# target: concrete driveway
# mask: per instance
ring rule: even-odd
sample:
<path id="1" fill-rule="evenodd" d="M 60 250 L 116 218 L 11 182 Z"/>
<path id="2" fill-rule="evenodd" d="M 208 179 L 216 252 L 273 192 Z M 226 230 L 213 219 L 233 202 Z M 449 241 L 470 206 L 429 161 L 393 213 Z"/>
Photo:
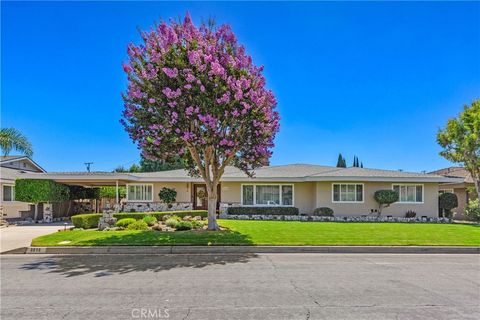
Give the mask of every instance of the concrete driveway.
<path id="1" fill-rule="evenodd" d="M 58 223 L 40 224 L 32 224 L 15 226 L 15 225 L 0 229 L 0 252 L 4 252 L 19 248 L 24 247 L 30 246 L 32 239 L 43 235 L 55 232 L 60 229 L 65 227 L 63 221 Z M 71 226 L 70 223 L 67 227 Z"/>

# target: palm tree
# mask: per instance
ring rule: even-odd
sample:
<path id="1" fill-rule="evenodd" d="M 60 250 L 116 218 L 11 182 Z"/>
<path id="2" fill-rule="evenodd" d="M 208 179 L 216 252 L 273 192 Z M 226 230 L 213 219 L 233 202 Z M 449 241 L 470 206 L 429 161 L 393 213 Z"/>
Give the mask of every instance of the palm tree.
<path id="1" fill-rule="evenodd" d="M 21 132 L 14 128 L 0 128 L 0 147 L 3 152 L 3 156 L 9 155 L 10 151 L 13 149 L 24 154 L 29 157 L 33 156 L 33 151 L 31 143 L 29 141 Z"/>

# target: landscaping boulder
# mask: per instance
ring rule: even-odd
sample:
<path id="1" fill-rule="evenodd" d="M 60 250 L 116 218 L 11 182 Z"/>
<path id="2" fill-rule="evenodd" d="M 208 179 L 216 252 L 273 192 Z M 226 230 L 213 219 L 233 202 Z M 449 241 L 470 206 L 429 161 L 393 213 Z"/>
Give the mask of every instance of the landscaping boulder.
<path id="1" fill-rule="evenodd" d="M 117 218 L 114 218 L 113 214 L 114 212 L 110 210 L 107 210 L 103 212 L 102 216 L 99 220 L 98 227 L 99 230 L 103 230 L 108 228 L 108 229 L 112 228 L 116 226 Z"/>

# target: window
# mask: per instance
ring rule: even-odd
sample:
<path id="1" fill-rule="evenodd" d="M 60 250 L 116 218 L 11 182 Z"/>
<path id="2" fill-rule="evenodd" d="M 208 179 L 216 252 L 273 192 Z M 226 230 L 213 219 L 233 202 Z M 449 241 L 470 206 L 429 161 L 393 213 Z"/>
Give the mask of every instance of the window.
<path id="1" fill-rule="evenodd" d="M 404 203 L 423 203 L 423 185 L 410 185 L 402 184 L 400 185 L 393 185 L 393 190 L 394 190 L 399 193 L 399 201 L 397 202 Z"/>
<path id="2" fill-rule="evenodd" d="M 332 193 L 333 202 L 347 202 L 345 203 L 354 202 L 363 202 L 363 184 L 333 184 Z"/>
<path id="3" fill-rule="evenodd" d="M 15 187 L 10 185 L 4 185 L 3 188 L 3 201 L 15 201 Z"/>
<path id="4" fill-rule="evenodd" d="M 242 204 L 245 205 L 252 205 L 254 204 L 253 185 L 243 185 L 243 200 Z"/>
<path id="5" fill-rule="evenodd" d="M 454 194 L 452 193 L 454 193 L 454 189 L 442 189 L 444 190 L 439 190 L 439 194 L 450 193 Z"/>
<path id="6" fill-rule="evenodd" d="M 153 187 L 152 185 L 146 185 L 136 184 L 134 185 L 127 185 L 127 201 L 153 201 L 153 195 L 152 191 Z"/>
<path id="7" fill-rule="evenodd" d="M 242 185 L 242 205 L 274 206 L 276 205 L 289 206 L 293 206 L 293 185 L 270 184 L 266 185 L 259 185 Z"/>

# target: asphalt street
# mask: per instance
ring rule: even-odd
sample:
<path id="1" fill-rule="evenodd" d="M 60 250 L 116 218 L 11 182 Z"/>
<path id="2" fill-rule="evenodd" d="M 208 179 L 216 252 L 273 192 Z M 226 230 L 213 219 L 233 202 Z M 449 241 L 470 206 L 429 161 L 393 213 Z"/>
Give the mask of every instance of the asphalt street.
<path id="1" fill-rule="evenodd" d="M 480 255 L 400 254 L 297 254 L 183 255 L 74 255 L 58 256 L 36 255 L 1 255 L 1 319 L 271 319 L 480 319 Z"/>

